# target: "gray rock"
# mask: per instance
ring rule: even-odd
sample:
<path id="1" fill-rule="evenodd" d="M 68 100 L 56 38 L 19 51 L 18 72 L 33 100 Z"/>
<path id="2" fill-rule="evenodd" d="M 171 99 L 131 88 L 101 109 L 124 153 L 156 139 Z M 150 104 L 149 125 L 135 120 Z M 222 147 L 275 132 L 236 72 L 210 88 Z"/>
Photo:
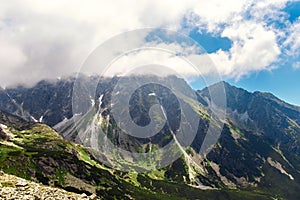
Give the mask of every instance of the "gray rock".
<path id="1" fill-rule="evenodd" d="M 19 179 L 16 185 L 16 186 L 20 187 L 24 187 L 28 185 L 28 183 L 24 180 L 20 179 L 20 181 Z"/>
<path id="2" fill-rule="evenodd" d="M 83 193 L 80 195 L 84 198 L 85 198 L 89 197 L 84 193 Z"/>
<path id="3" fill-rule="evenodd" d="M 94 194 L 93 194 L 88 198 L 91 200 L 96 200 L 97 198 L 98 197 Z"/>

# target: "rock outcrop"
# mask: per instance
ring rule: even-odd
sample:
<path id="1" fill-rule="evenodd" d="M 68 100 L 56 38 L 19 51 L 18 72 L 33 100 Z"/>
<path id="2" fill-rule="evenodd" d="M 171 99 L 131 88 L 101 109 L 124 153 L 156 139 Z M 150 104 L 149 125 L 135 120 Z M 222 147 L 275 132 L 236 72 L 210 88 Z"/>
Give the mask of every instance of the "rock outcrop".
<path id="1" fill-rule="evenodd" d="M 52 187 L 47 186 L 33 182 L 11 175 L 6 174 L 0 171 L 0 199 L 12 199 L 19 200 L 17 199 L 28 200 L 45 200 L 43 199 L 52 200 L 56 199 L 61 200 L 91 200 L 102 199 L 93 194 L 89 196 L 85 194 L 78 194 L 66 191 L 58 188 Z"/>

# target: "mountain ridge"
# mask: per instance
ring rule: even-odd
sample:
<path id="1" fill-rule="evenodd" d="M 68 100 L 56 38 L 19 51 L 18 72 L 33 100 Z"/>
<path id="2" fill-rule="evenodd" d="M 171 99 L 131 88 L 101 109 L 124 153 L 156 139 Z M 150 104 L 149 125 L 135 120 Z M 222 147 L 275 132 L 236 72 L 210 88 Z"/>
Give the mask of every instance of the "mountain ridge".
<path id="1" fill-rule="evenodd" d="M 22 191 L 27 191 L 26 194 L 31 195 L 32 185 L 35 185 L 36 196 L 39 196 L 42 191 L 38 191 L 48 189 L 40 184 L 36 186 L 37 184 L 23 180 L 22 178 L 47 185 L 52 186 L 48 195 L 56 195 L 61 192 L 65 195 L 71 195 L 71 193 L 52 188 L 57 187 L 73 193 L 73 196 L 79 196 L 74 193 L 81 194 L 86 193 L 80 196 L 84 199 L 96 199 L 96 196 L 101 199 L 194 199 L 200 197 L 204 199 L 239 199 L 242 197 L 245 199 L 270 199 L 266 193 L 262 192 L 236 191 L 221 188 L 217 190 L 203 190 L 192 187 L 183 183 L 178 179 L 170 180 L 172 174 L 166 175 L 170 178 L 166 178 L 160 179 L 165 176 L 158 171 L 147 174 L 126 173 L 107 168 L 100 163 L 89 153 L 85 147 L 63 140 L 60 136 L 48 127 L 42 124 L 34 123 L 31 129 L 16 130 L 10 126 L 9 121 L 0 121 L 3 131 L 10 134 L 11 138 L 0 140 L 0 169 L 7 173 L 0 173 L 0 191 L 7 190 L 0 195 L 12 196 L 17 199 L 22 199 L 19 195 L 23 194 Z M 13 174 L 19 177 L 13 177 L 5 174 Z M 178 165 L 179 160 L 173 164 Z M 177 176 L 179 171 L 174 172 Z M 6 123 L 5 127 L 2 123 Z"/>
<path id="2" fill-rule="evenodd" d="M 225 82 L 221 82 L 195 92 L 198 101 L 191 101 L 187 98 L 182 98 L 183 102 L 200 117 L 198 128 L 194 141 L 190 146 L 183 146 L 183 155 L 170 165 L 155 172 L 156 176 L 148 175 L 160 179 L 200 188 L 223 188 L 259 190 L 267 193 L 271 196 L 275 194 L 285 199 L 295 199 L 300 198 L 297 192 L 300 188 L 299 178 L 300 164 L 300 116 L 299 108 L 286 103 L 267 93 L 255 92 L 251 93 L 243 89 L 232 86 Z M 9 89 L 5 91 L 16 102 L 8 101 L 6 93 L 0 92 L 0 109 L 5 108 L 7 112 L 21 115 L 25 110 L 28 114 L 27 119 L 33 121 L 31 117 L 39 119 L 43 116 L 41 121 L 54 127 L 55 123 L 65 120 L 61 125 L 62 135 L 67 130 L 71 135 L 70 140 L 74 142 L 77 136 L 77 129 L 70 129 L 77 120 L 72 114 L 72 81 L 60 79 L 55 84 L 44 82 L 35 88 L 19 89 Z M 149 152 L 149 139 L 138 139 L 128 136 L 116 127 L 116 123 L 111 114 L 110 96 L 118 79 L 114 79 L 104 79 L 97 87 L 97 93 L 93 103 L 89 97 L 86 98 L 87 106 L 99 106 L 101 112 L 96 112 L 91 115 L 94 119 L 100 118 L 100 123 L 109 130 L 107 134 L 114 143 L 120 147 L 135 152 Z M 171 139 L 170 130 L 176 130 L 178 119 L 178 111 L 175 99 L 168 96 L 166 90 L 155 85 L 137 90 L 131 101 L 131 116 L 137 124 L 145 124 L 149 123 L 148 109 L 154 101 L 148 96 L 154 88 L 158 94 L 166 98 L 164 105 L 169 115 L 168 120 L 170 127 L 166 126 L 162 132 L 152 139 L 151 145 L 162 146 Z M 218 90 L 223 92 L 225 87 L 227 106 L 220 107 L 227 111 L 226 119 L 222 120 L 224 124 L 219 140 L 205 158 L 198 155 L 210 122 L 216 122 L 221 120 L 211 116 L 210 92 L 218 94 Z M 174 77 L 162 81 L 170 81 L 171 85 L 182 87 L 187 91 L 192 91 L 179 79 Z M 94 79 L 86 79 L 87 87 Z M 23 106 L 24 110 L 19 110 L 15 103 Z M 141 178 L 142 182 L 146 184 L 149 180 Z M 50 97 L 45 101 L 45 97 Z M 218 106 L 218 101 L 214 102 Z M 151 188 L 151 184 L 146 187 Z"/>

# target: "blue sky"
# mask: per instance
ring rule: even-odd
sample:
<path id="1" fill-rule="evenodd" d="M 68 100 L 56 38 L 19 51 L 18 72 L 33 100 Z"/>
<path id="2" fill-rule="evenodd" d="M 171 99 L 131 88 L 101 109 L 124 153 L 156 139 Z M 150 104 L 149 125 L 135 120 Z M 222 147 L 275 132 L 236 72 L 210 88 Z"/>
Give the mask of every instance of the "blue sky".
<path id="1" fill-rule="evenodd" d="M 257 91 L 270 92 L 289 103 L 300 106 L 300 67 L 293 66 L 295 63 L 300 62 L 300 55 L 298 50 L 296 50 L 290 54 L 282 53 L 277 61 L 275 61 L 272 68 L 267 68 L 263 70 L 252 71 L 238 78 L 237 77 L 223 76 L 224 80 L 235 86 L 243 88 L 251 92 Z M 229 51 L 233 42 L 229 38 L 220 36 L 213 33 L 209 33 L 206 31 L 200 31 L 196 28 L 189 33 L 189 36 L 201 44 L 201 45 L 209 54 L 219 51 L 217 50 Z M 297 2 L 288 2 L 283 9 L 280 10 L 285 13 L 284 20 L 271 20 L 269 23 L 281 30 L 286 31 L 287 27 L 300 21 L 300 1 Z M 289 51 L 290 46 L 286 46 L 281 49 L 282 52 Z M 194 88 L 201 87 L 194 82 Z M 284 38 L 283 41 L 278 41 L 279 45 L 283 45 Z"/>
<path id="2" fill-rule="evenodd" d="M 224 79 L 231 84 L 245 89 L 252 92 L 257 91 L 270 92 L 279 98 L 289 103 L 296 105 L 300 105 L 300 87 L 299 89 L 300 81 L 300 70 L 294 69 L 290 66 L 283 66 L 279 68 L 271 71 L 263 71 L 249 75 L 245 77 L 238 81 L 231 79 Z"/>

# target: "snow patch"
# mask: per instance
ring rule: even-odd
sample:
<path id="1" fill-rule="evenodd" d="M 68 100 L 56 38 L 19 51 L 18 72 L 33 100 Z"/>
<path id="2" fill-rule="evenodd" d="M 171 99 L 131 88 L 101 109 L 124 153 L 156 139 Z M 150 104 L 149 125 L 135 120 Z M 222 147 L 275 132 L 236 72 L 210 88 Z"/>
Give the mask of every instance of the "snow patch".
<path id="1" fill-rule="evenodd" d="M 149 93 L 148 96 L 157 96 L 156 93 Z"/>
<path id="2" fill-rule="evenodd" d="M 36 122 L 40 122 L 32 116 L 30 116 L 33 121 Z"/>
<path id="3" fill-rule="evenodd" d="M 43 114 L 39 119 L 40 124 L 43 120 Z"/>
<path id="4" fill-rule="evenodd" d="M 99 102 L 99 109 L 100 109 L 103 102 L 102 103 L 103 97 L 105 95 L 101 94 L 98 100 Z"/>
<path id="5" fill-rule="evenodd" d="M 0 127 L 3 129 L 7 129 L 8 127 L 6 125 L 2 124 L 0 124 Z"/>
<path id="6" fill-rule="evenodd" d="M 95 101 L 90 95 L 89 97 L 91 102 L 91 106 L 94 106 L 95 105 Z"/>

